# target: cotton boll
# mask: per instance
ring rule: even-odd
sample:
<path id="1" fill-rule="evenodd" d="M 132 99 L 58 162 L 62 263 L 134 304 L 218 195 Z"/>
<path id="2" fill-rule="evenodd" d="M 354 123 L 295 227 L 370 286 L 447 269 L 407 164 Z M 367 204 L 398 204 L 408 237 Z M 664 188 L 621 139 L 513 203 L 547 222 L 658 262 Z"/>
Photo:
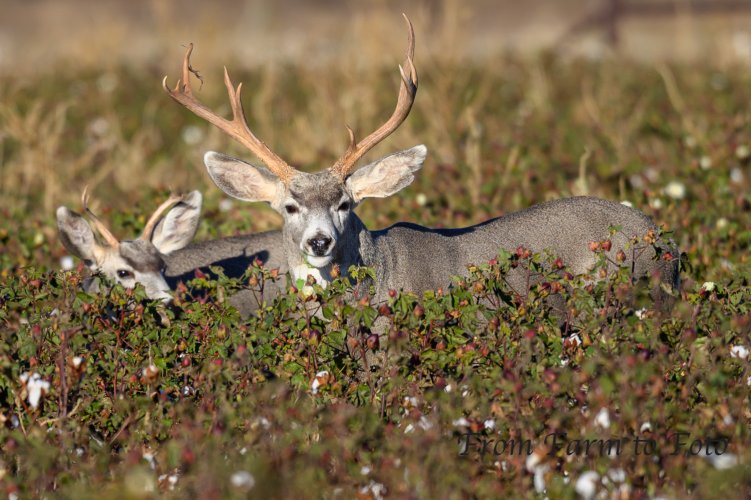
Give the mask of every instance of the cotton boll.
<path id="1" fill-rule="evenodd" d="M 62 270 L 68 271 L 73 269 L 75 264 L 74 261 L 73 257 L 68 255 L 66 255 L 60 258 L 60 266 Z"/>
<path id="2" fill-rule="evenodd" d="M 22 383 L 26 384 L 27 396 L 27 400 L 33 409 L 37 409 L 43 395 L 45 395 L 49 390 L 51 384 L 47 381 L 43 380 L 39 374 L 35 372 L 31 374 L 27 372 L 19 376 Z"/>
<path id="3" fill-rule="evenodd" d="M 587 500 L 594 498 L 596 491 L 598 482 L 600 477 L 599 474 L 593 471 L 585 471 L 577 480 L 575 486 L 576 492 L 583 498 Z"/>
<path id="4" fill-rule="evenodd" d="M 246 471 L 237 471 L 231 475 L 230 480 L 232 486 L 238 489 L 249 490 L 254 487 L 256 482 L 254 476 L 250 472 Z"/>
<path id="5" fill-rule="evenodd" d="M 742 345 L 736 345 L 731 348 L 730 354 L 732 358 L 746 359 L 749 354 L 748 348 Z"/>
<path id="6" fill-rule="evenodd" d="M 684 184 L 678 181 L 670 181 L 664 189 L 664 193 L 669 197 L 675 200 L 679 200 L 684 198 L 686 194 L 686 189 Z"/>
<path id="7" fill-rule="evenodd" d="M 609 428 L 611 423 L 609 413 L 607 408 L 602 408 L 595 417 L 594 422 L 597 425 L 605 429 Z"/>

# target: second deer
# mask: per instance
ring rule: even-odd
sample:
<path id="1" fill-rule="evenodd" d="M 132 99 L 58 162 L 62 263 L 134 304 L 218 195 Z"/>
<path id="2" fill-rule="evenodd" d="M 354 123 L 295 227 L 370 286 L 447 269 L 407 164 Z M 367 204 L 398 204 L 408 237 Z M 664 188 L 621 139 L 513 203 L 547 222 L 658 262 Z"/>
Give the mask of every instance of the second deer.
<path id="1" fill-rule="evenodd" d="M 134 240 L 119 240 L 88 207 L 88 194 L 84 189 L 82 205 L 92 224 L 81 215 L 63 206 L 57 209 L 58 232 L 65 248 L 74 255 L 82 259 L 92 273 L 98 273 L 111 282 L 118 283 L 127 289 L 141 283 L 150 299 L 168 301 L 172 299 L 171 292 L 179 282 L 186 282 L 194 277 L 197 268 L 209 274 L 209 266 L 221 266 L 228 277 L 239 278 L 257 258 L 269 269 L 280 268 L 281 272 L 286 272 L 286 260 L 283 253 L 281 231 L 274 231 L 191 243 L 199 223 L 202 200 L 201 192 L 195 191 L 183 196 L 172 196 L 158 207 L 146 223 L 140 236 Z M 271 300 L 281 289 L 282 283 L 274 281 L 265 283 L 262 294 L 249 289 L 241 290 L 229 298 L 229 303 L 238 309 L 243 317 L 247 317 L 265 301 Z M 84 288 L 88 291 L 94 291 L 95 280 L 88 279 Z M 98 241 L 94 228 L 103 241 Z"/>

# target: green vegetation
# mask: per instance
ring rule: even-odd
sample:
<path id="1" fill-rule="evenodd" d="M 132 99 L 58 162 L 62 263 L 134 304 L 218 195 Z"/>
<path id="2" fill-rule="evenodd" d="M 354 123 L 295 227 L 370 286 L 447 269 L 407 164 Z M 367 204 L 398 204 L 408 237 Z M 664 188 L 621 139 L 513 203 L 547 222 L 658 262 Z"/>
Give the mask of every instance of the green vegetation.
<path id="1" fill-rule="evenodd" d="M 608 274 L 598 285 L 541 264 L 550 258 L 508 248 L 492 263 L 476 263 L 471 276 L 418 302 L 414 296 L 395 294 L 386 305 L 372 304 L 358 282 L 293 290 L 245 322 L 223 300 L 233 289 L 273 279 L 267 270 L 251 268 L 243 281 L 198 279 L 179 291 L 173 308 L 143 301 L 143 291 L 115 289 L 96 297 L 80 292 L 81 271 L 59 271 L 65 251 L 55 235 L 54 208 L 61 203 L 76 209 L 85 183 L 117 236 L 135 235 L 167 188 L 203 190 L 207 202 L 197 239 L 266 229 L 279 224 L 267 208 L 236 203 L 220 211 L 221 194 L 205 175 L 199 158 L 206 149 L 243 152 L 169 99 L 158 86 L 164 69 L 79 74 L 72 69 L 30 79 L 0 76 L 0 216 L 0 491 L 26 496 L 103 494 L 140 498 L 159 491 L 176 496 L 447 496 L 529 494 L 544 487 L 551 499 L 587 493 L 587 481 L 608 496 L 736 496 L 751 493 L 750 302 L 751 201 L 748 167 L 751 160 L 751 75 L 747 68 L 647 67 L 620 62 L 574 62 L 543 55 L 533 60 L 493 59 L 477 65 L 417 60 L 422 82 L 411 118 L 371 156 L 423 142 L 431 154 L 413 186 L 397 197 L 365 203 L 357 212 L 374 229 L 403 219 L 429 225 L 461 226 L 557 197 L 584 193 L 632 203 L 671 232 L 684 253 L 683 289 L 669 313 L 652 308 L 644 289 L 632 286 L 626 269 Z M 327 165 L 345 148 L 344 122 L 364 134 L 392 110 L 396 84 L 393 68 L 361 66 L 346 72 L 334 69 L 273 68 L 232 76 L 245 82 L 245 103 L 255 131 L 283 157 L 310 170 Z M 226 107 L 218 69 L 202 66 L 199 50 L 194 61 L 204 76 L 203 101 Z M 510 291 L 502 278 L 511 265 L 546 275 L 522 294 Z M 550 294 L 565 298 L 571 322 L 563 328 L 546 303 Z M 602 453 L 621 437 L 621 453 Z"/>

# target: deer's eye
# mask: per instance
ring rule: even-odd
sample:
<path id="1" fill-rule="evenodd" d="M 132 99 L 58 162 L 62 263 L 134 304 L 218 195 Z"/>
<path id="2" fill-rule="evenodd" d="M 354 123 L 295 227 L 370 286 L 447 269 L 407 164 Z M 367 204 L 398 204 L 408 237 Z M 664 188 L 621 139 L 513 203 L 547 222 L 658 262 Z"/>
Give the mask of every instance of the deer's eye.
<path id="1" fill-rule="evenodd" d="M 341 203 L 338 208 L 339 211 L 346 211 L 350 209 L 350 202 L 346 201 L 345 201 Z"/>
<path id="2" fill-rule="evenodd" d="M 132 272 L 128 270 L 122 269 L 117 271 L 117 275 L 120 279 L 124 279 L 133 278 L 134 276 L 133 272 Z"/>
<path id="3" fill-rule="evenodd" d="M 292 215 L 298 213 L 299 210 L 297 206 L 293 205 L 286 205 L 285 207 L 286 213 Z"/>

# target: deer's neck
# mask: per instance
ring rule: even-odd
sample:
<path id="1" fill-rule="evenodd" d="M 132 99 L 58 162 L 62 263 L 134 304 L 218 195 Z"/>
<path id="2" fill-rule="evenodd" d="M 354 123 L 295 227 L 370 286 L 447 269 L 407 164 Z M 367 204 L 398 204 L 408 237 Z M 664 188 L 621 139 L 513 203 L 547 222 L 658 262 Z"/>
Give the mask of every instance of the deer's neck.
<path id="1" fill-rule="evenodd" d="M 342 236 L 342 240 L 338 247 L 337 254 L 335 260 L 338 263 L 343 274 L 346 273 L 348 268 L 353 265 L 362 266 L 373 266 L 375 262 L 374 245 L 371 233 L 365 226 L 356 214 L 352 213 L 349 219 L 347 228 Z"/>

